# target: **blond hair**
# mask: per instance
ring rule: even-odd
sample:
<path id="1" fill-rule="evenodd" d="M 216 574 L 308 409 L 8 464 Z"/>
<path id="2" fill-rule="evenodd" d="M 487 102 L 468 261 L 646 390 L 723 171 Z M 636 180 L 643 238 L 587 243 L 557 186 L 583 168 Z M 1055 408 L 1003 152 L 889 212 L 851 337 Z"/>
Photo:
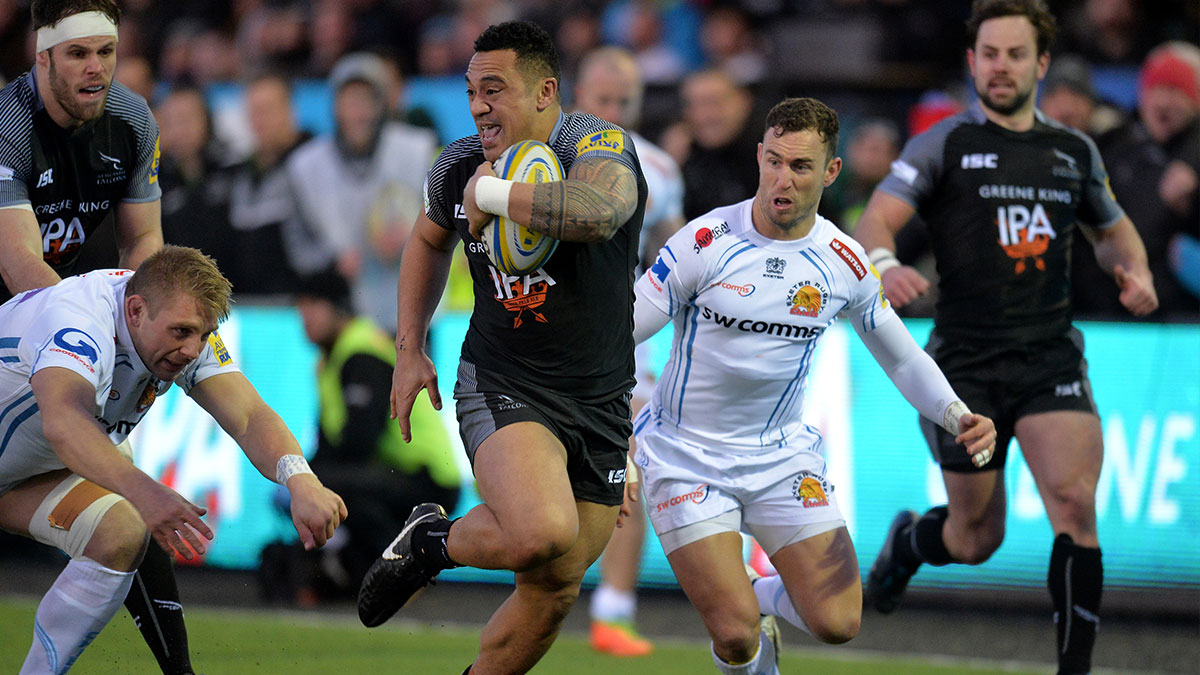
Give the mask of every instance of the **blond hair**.
<path id="1" fill-rule="evenodd" d="M 145 296 L 151 316 L 155 315 L 159 307 L 171 297 L 183 293 L 195 298 L 200 306 L 205 321 L 216 325 L 227 318 L 230 310 L 232 285 L 220 272 L 214 260 L 197 249 L 183 246 L 166 245 L 142 262 L 128 283 L 126 294 Z"/>

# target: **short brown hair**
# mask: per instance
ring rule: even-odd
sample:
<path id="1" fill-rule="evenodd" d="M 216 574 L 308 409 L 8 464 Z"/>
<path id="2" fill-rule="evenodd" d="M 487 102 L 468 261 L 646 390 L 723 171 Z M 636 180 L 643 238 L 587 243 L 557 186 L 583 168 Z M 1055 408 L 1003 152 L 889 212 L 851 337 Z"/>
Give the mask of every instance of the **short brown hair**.
<path id="1" fill-rule="evenodd" d="M 983 22 L 990 19 L 1011 16 L 1025 16 L 1035 28 L 1038 55 L 1047 53 L 1056 35 L 1056 20 L 1043 0 L 975 0 L 972 7 L 972 12 L 966 23 L 969 47 L 973 49 L 978 37 L 979 28 Z"/>
<path id="2" fill-rule="evenodd" d="M 839 131 L 839 120 L 836 112 L 819 100 L 812 98 L 787 98 L 773 107 L 768 114 L 766 120 L 766 131 L 773 132 L 777 138 L 787 133 L 812 130 L 818 133 L 826 146 L 827 154 L 827 164 L 836 154 Z"/>
<path id="3" fill-rule="evenodd" d="M 168 297 L 183 293 L 192 296 L 200 305 L 206 322 L 216 324 L 227 318 L 230 310 L 232 285 L 219 271 L 214 260 L 197 249 L 183 246 L 166 245 L 142 262 L 128 283 L 126 294 L 145 296 L 152 315 Z"/>
<path id="4" fill-rule="evenodd" d="M 43 27 L 52 26 L 67 17 L 84 12 L 93 11 L 102 12 L 110 18 L 114 24 L 119 25 L 121 15 L 121 11 L 114 0 L 33 0 L 30 7 L 32 27 L 35 31 Z"/>

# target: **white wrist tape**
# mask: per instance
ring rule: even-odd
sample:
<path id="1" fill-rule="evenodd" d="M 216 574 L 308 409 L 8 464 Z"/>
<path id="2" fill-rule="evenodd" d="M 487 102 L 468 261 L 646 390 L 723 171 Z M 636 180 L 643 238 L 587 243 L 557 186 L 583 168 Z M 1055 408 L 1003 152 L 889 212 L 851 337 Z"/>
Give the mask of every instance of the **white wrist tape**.
<path id="1" fill-rule="evenodd" d="M 117 26 L 108 15 L 100 11 L 86 11 L 69 16 L 50 26 L 44 26 L 37 30 L 36 51 L 40 52 L 67 41 L 84 37 L 105 36 L 117 37 Z"/>
<path id="2" fill-rule="evenodd" d="M 869 252 L 868 257 L 870 261 L 875 267 L 878 273 L 882 276 L 884 272 L 890 269 L 901 265 L 900 261 L 896 258 L 894 252 L 884 247 L 878 247 Z"/>
<path id="3" fill-rule="evenodd" d="M 960 428 L 960 420 L 963 415 L 971 414 L 971 412 L 964 402 L 960 400 L 956 400 L 950 403 L 943 414 L 942 427 L 956 437 L 961 433 Z"/>
<path id="4" fill-rule="evenodd" d="M 303 455 L 293 454 L 285 454 L 277 460 L 275 482 L 285 486 L 290 478 L 295 475 L 302 474 L 314 474 Z"/>
<path id="5" fill-rule="evenodd" d="M 481 211 L 499 216 L 508 219 L 509 196 L 513 185 L 512 181 L 490 176 L 483 176 L 476 181 L 475 192 L 475 200 L 478 207 Z"/>

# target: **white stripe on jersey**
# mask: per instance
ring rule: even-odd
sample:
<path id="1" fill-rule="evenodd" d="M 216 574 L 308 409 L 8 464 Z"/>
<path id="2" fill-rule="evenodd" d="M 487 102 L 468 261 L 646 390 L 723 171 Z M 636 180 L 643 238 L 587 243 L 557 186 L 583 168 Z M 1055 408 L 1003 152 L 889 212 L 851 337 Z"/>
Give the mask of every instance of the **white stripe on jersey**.
<path id="1" fill-rule="evenodd" d="M 869 331 L 896 316 L 882 296 L 880 284 L 861 246 L 820 216 L 808 236 L 796 241 L 769 240 L 753 229 L 750 200 L 713 211 L 689 223 L 670 239 L 653 265 L 637 282 L 638 302 L 649 301 L 674 319 L 672 354 L 657 386 L 652 404 L 654 421 L 705 447 L 723 447 L 732 451 L 753 452 L 783 446 L 801 433 L 805 385 L 819 336 L 841 316 L 846 316 Z"/>

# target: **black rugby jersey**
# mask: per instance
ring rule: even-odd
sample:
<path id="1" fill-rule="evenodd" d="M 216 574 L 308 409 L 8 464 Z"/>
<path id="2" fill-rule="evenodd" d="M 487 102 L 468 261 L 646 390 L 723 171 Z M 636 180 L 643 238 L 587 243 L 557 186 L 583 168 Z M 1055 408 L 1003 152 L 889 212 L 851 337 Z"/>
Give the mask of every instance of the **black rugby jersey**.
<path id="1" fill-rule="evenodd" d="M 585 401 L 603 401 L 630 390 L 634 382 L 632 323 L 634 270 L 647 193 L 646 183 L 630 137 L 621 129 L 589 114 L 562 114 L 548 140 L 567 173 L 579 156 L 600 156 L 615 159 L 635 170 L 638 187 L 638 206 L 633 216 L 607 241 L 593 244 L 561 242 L 546 264 L 530 274 L 513 277 L 494 269 L 480 244 L 468 232 L 468 223 L 462 205 L 463 190 L 484 157 L 478 135 L 462 138 L 445 147 L 427 176 L 424 197 L 427 216 L 440 227 L 456 230 L 463 241 L 473 281 L 475 301 L 461 357 L 479 368 Z"/>
<path id="2" fill-rule="evenodd" d="M 1071 325 L 1070 250 L 1077 223 L 1099 229 L 1113 226 L 1124 214 L 1108 188 L 1107 174 L 1094 143 L 1084 134 L 1049 120 L 1038 111 L 1033 129 L 1021 133 L 991 123 L 976 105 L 911 139 L 879 188 L 914 206 L 927 224 L 939 275 L 939 298 L 934 319 L 939 334 L 984 340 L 1032 342 L 1066 334 Z"/>
<path id="3" fill-rule="evenodd" d="M 158 127 L 145 100 L 115 80 L 111 84 L 102 115 L 68 131 L 52 121 L 38 94 L 35 73 L 31 70 L 0 90 L 0 207 L 29 204 L 41 228 L 44 260 L 63 277 L 80 272 L 74 265 L 85 242 L 120 202 L 153 202 L 161 197 L 158 181 Z M 0 301 L 12 296 L 0 284 Z"/>

